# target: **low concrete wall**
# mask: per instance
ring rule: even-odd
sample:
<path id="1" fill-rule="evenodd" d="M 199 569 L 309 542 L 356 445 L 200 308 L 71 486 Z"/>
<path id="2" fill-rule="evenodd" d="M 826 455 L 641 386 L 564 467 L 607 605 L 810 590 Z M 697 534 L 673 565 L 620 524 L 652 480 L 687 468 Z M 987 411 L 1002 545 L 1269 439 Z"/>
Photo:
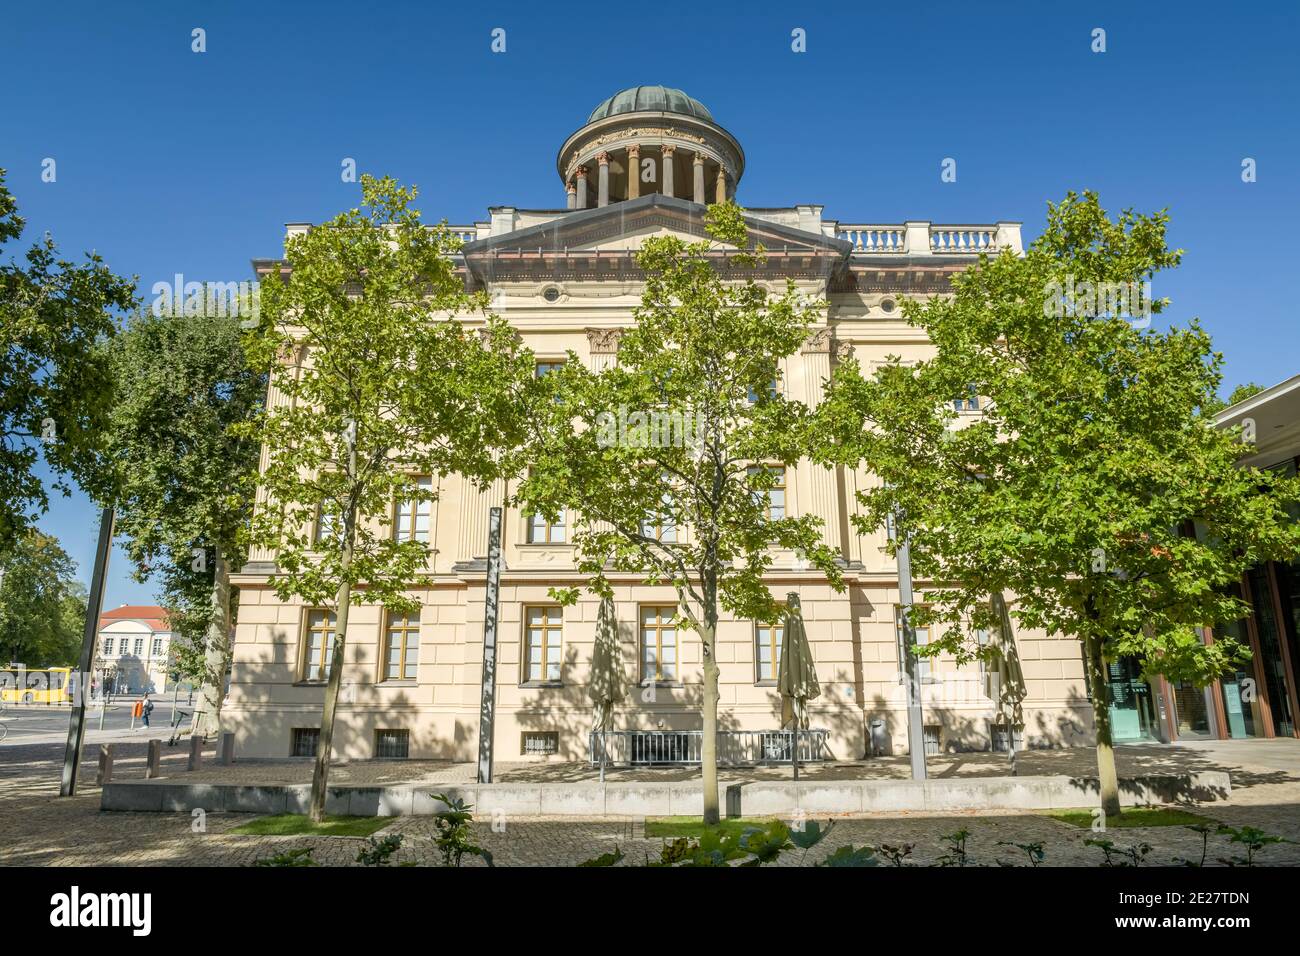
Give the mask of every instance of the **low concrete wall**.
<path id="1" fill-rule="evenodd" d="M 948 779 L 800 782 L 767 781 L 724 785 L 725 813 L 729 816 L 792 813 L 863 813 L 886 811 L 942 811 L 996 809 L 1029 810 L 1099 806 L 1097 780 L 1059 776 L 1027 776 Z M 451 785 L 444 787 L 333 787 L 328 791 L 327 813 L 363 816 L 429 815 L 446 808 L 435 794 L 463 799 L 481 820 L 496 814 L 511 816 L 657 816 L 702 814 L 702 792 L 698 782 L 634 783 L 518 783 Z M 197 808 L 210 812 L 305 813 L 310 789 L 307 785 L 251 786 L 143 780 L 107 783 L 102 792 L 102 811 L 187 812 Z M 1121 802 L 1126 806 L 1181 802 L 1213 802 L 1227 797 L 1232 789 L 1226 771 L 1205 771 L 1186 775 L 1153 776 L 1120 780 Z"/>

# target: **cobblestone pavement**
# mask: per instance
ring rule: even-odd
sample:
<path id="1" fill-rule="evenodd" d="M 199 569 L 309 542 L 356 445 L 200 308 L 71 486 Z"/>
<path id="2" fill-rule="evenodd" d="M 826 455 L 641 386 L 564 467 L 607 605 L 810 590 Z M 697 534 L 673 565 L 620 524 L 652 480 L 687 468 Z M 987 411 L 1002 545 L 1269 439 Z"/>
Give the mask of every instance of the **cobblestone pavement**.
<path id="1" fill-rule="evenodd" d="M 211 813 L 200 823 L 186 814 L 106 813 L 99 811 L 99 790 L 94 784 L 97 747 L 87 748 L 77 797 L 57 798 L 62 745 L 51 744 L 0 745 L 0 865 L 116 865 L 217 866 L 244 865 L 300 846 L 311 846 L 318 863 L 351 866 L 363 841 L 351 838 L 253 837 L 230 834 L 250 816 Z M 1178 747 L 1124 747 L 1118 752 L 1120 775 L 1220 768 L 1232 772 L 1233 797 L 1202 810 L 1207 817 L 1233 826 L 1252 825 L 1297 842 L 1266 847 L 1258 862 L 1275 865 L 1300 865 L 1300 740 L 1216 742 Z M 969 829 L 968 852 L 973 863 L 1026 862 L 1021 850 L 998 843 L 1044 843 L 1047 865 L 1097 865 L 1102 852 L 1082 842 L 1093 835 L 1037 813 L 981 811 L 938 816 L 904 813 L 836 817 L 830 835 L 805 857 L 800 850 L 785 854 L 779 865 L 794 866 L 815 862 L 842 845 L 914 844 L 910 860 L 930 864 L 945 853 L 944 834 Z M 477 822 L 477 838 L 499 865 L 571 865 L 619 847 L 631 863 L 657 857 L 663 840 L 644 837 L 644 821 L 629 819 L 532 818 Z M 310 778 L 310 764 L 250 762 L 186 773 L 184 749 L 164 747 L 163 774 L 194 781 L 293 782 Z M 470 765 L 432 762 L 364 762 L 338 767 L 334 782 L 455 782 L 473 779 Z M 1178 857 L 1201 858 L 1201 837 L 1180 827 L 1113 830 L 1108 837 L 1121 847 L 1146 842 L 1154 847 L 1147 862 L 1172 865 Z M 430 818 L 397 818 L 379 834 L 401 833 L 406 841 L 393 860 L 438 863 Z M 1088 774 L 1092 753 L 1082 750 L 1025 753 L 1018 772 Z M 976 754 L 932 758 L 928 766 L 935 777 L 1006 772 L 1003 759 Z M 906 775 L 905 765 L 895 759 L 808 769 L 808 779 L 835 779 Z M 501 780 L 553 780 L 586 778 L 587 769 L 557 764 L 501 765 Z M 144 741 L 117 744 L 115 779 L 143 778 L 146 745 Z M 692 778 L 688 771 L 611 773 L 611 780 Z M 1210 839 L 1209 863 L 1243 852 L 1218 835 Z M 733 780 L 783 776 L 777 768 L 770 769 Z M 484 865 L 467 857 L 464 865 Z"/>

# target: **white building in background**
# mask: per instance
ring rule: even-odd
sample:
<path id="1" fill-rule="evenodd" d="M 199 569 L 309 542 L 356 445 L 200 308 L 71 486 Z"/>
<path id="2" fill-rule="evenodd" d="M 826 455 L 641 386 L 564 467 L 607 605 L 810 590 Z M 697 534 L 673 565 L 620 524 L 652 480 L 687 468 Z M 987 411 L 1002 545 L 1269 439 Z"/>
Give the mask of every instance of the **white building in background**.
<path id="1" fill-rule="evenodd" d="M 165 609 L 158 606 L 123 605 L 101 615 L 92 673 L 99 686 L 117 694 L 161 693 L 170 687 L 168 672 L 172 634 Z"/>
<path id="2" fill-rule="evenodd" d="M 571 353 L 597 370 L 617 362 L 620 334 L 633 324 L 643 285 L 634 255 L 646 238 L 673 232 L 695 241 L 704 234 L 705 205 L 735 196 L 747 163 L 743 148 L 700 102 L 675 89 L 636 86 L 607 99 L 560 146 L 556 167 L 565 200 L 555 209 L 490 208 L 484 221 L 451 228 L 466 241 L 455 263 L 468 289 L 485 291 L 537 356 L 539 375 Z M 352 608 L 334 748 L 336 757 L 470 758 L 476 752 L 479 727 L 489 509 L 505 499 L 504 484 L 481 492 L 454 477 L 441 483 L 439 500 L 396 511 L 392 531 L 430 543 L 428 566 L 412 593 L 422 606 L 410 616 L 388 614 L 371 604 Z M 788 358 L 779 383 L 791 396 L 815 405 L 835 364 L 854 356 L 868 369 L 895 354 L 914 361 L 933 352 L 923 332 L 901 318 L 900 300 L 947 294 L 952 277 L 989 251 L 1022 251 L 1019 222 L 950 225 L 830 218 L 817 203 L 746 209 L 750 233 L 770 251 L 759 280 L 780 292 L 788 281 L 830 306 L 801 350 Z M 818 752 L 827 759 L 857 759 L 870 750 L 906 747 L 906 712 L 899 657 L 898 578 L 883 529 L 861 536 L 852 524 L 857 492 L 875 480 L 867 471 L 799 464 L 784 471 L 771 508 L 821 517 L 826 543 L 838 553 L 847 587 L 839 593 L 790 553 L 777 554 L 767 579 L 776 596 L 799 592 L 823 693 L 810 707 L 810 730 L 823 735 Z M 584 583 L 574 564 L 570 516 L 552 525 L 510 508 L 504 518 L 494 736 L 498 759 L 588 759 L 592 708 L 586 692 L 598 602 L 589 596 L 570 608 L 556 606 L 547 589 Z M 316 749 L 334 622 L 331 612 L 275 597 L 276 554 L 258 550 L 232 579 L 240 594 L 230 693 L 222 718 L 244 756 L 308 756 Z M 630 692 L 613 717 L 613 727 L 630 735 L 623 757 L 686 762 L 701 724 L 702 667 L 699 641 L 673 624 L 674 591 L 614 575 L 615 604 Z M 782 628 L 726 617 L 719 626 L 720 726 L 761 758 L 781 723 L 776 671 Z M 1032 632 L 1017 635 L 1027 693 L 1020 732 L 1029 747 L 1084 743 L 1093 730 L 1078 642 Z M 995 704 L 983 668 L 938 658 L 923 667 L 927 746 L 948 750 L 998 747 Z M 259 276 L 281 270 L 278 259 L 254 260 Z M 979 398 L 961 396 L 957 409 L 977 416 Z M 291 223 L 291 236 L 312 227 Z"/>

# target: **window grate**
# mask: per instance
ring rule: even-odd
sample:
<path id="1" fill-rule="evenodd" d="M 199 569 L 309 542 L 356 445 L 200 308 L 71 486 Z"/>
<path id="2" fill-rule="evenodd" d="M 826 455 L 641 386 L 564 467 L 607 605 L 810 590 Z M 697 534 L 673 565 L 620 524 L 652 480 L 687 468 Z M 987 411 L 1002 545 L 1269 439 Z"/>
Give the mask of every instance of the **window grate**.
<path id="1" fill-rule="evenodd" d="M 316 757 L 319 739 L 319 728 L 293 728 L 292 733 L 292 744 L 291 755 L 295 757 Z"/>
<path id="2" fill-rule="evenodd" d="M 924 727 L 924 751 L 926 755 L 936 755 L 942 753 L 941 744 L 941 725 L 929 725 Z"/>
<path id="3" fill-rule="evenodd" d="M 409 755 L 409 730 L 403 729 L 376 730 L 376 757 L 380 759 L 407 759 Z"/>
<path id="4" fill-rule="evenodd" d="M 521 755 L 553 755 L 558 753 L 558 731 L 545 731 L 543 732 L 524 732 L 521 736 Z"/>

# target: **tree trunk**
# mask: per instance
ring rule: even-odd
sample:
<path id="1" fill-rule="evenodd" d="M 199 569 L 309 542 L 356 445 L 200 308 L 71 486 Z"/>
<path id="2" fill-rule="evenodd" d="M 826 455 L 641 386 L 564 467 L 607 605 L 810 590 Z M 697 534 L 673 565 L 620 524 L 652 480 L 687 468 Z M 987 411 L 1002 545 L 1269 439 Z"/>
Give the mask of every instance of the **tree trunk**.
<path id="1" fill-rule="evenodd" d="M 1104 817 L 1120 816 L 1121 812 L 1118 789 L 1118 780 L 1114 754 L 1108 677 L 1102 650 L 1102 640 L 1100 636 L 1091 635 L 1083 638 L 1088 668 L 1088 681 L 1094 714 L 1094 723 L 1096 731 L 1096 748 L 1101 804 Z"/>
<path id="2" fill-rule="evenodd" d="M 701 753 L 701 763 L 703 787 L 703 820 L 706 825 L 717 824 L 720 820 L 718 777 L 717 772 L 717 740 L 719 685 L 719 672 L 715 652 L 716 628 L 708 627 L 701 634 L 703 649 L 703 735 Z"/>
<path id="3" fill-rule="evenodd" d="M 310 819 L 317 824 L 324 820 L 328 776 L 332 745 L 332 737 L 342 677 L 351 586 L 346 579 L 338 591 L 335 635 L 331 655 L 330 671 L 326 691 L 311 790 L 310 807 Z M 350 543 L 345 553 L 350 559 L 351 549 Z"/>
<path id="4" fill-rule="evenodd" d="M 212 615 L 204 639 L 204 652 L 203 683 L 200 696 L 201 719 L 194 722 L 195 731 L 205 738 L 216 736 L 220 730 L 220 714 L 230 656 L 230 594 L 229 567 L 225 557 L 218 547 L 215 555 L 214 576 L 211 595 Z"/>

